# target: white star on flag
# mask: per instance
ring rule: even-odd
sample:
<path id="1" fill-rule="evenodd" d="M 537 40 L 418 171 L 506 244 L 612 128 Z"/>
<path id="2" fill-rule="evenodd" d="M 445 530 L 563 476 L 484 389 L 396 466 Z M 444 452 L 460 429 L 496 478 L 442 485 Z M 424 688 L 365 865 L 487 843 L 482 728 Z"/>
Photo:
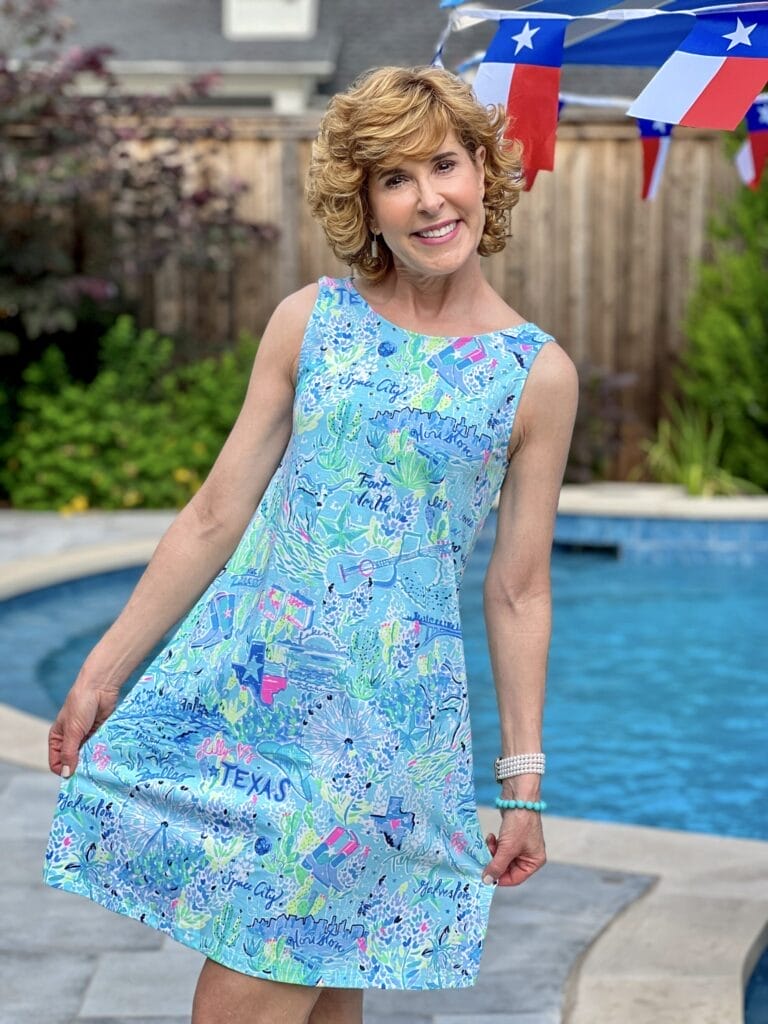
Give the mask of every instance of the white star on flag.
<path id="1" fill-rule="evenodd" d="M 756 28 L 758 23 L 756 23 L 746 28 L 739 17 L 737 18 L 737 26 L 732 33 L 724 34 L 722 38 L 730 40 L 727 50 L 729 51 L 734 47 L 741 44 L 749 46 L 753 46 L 750 37 L 752 31 Z"/>
<path id="2" fill-rule="evenodd" d="M 768 125 L 768 103 L 759 105 L 758 112 L 759 121 L 763 124 Z"/>
<path id="3" fill-rule="evenodd" d="M 665 122 L 657 121 L 653 121 L 653 129 L 659 132 L 664 132 L 667 126 Z"/>
<path id="4" fill-rule="evenodd" d="M 516 57 L 524 47 L 533 50 L 533 45 L 532 40 L 534 35 L 541 30 L 539 27 L 531 29 L 530 24 L 527 20 L 524 27 L 518 34 L 511 37 L 517 44 L 515 52 Z"/>

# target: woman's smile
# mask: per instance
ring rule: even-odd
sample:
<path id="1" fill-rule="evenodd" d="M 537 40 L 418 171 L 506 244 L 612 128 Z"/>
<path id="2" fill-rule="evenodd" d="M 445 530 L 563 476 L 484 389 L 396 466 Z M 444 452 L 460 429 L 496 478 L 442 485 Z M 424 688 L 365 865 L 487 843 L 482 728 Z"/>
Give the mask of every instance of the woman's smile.
<path id="1" fill-rule="evenodd" d="M 416 238 L 421 242 L 428 245 L 437 245 L 452 241 L 458 234 L 461 224 L 461 220 L 455 219 L 454 220 L 444 221 L 439 224 L 418 231 L 413 233 Z"/>

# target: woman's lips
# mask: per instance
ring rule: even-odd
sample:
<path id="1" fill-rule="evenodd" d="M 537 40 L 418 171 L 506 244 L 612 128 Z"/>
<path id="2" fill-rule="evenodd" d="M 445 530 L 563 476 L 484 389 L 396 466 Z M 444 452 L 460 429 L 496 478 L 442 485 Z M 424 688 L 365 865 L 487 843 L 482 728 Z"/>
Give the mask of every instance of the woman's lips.
<path id="1" fill-rule="evenodd" d="M 457 220 L 453 220 L 426 230 L 430 232 L 428 236 L 420 232 L 414 232 L 414 237 L 418 239 L 421 243 L 429 245 L 438 245 L 453 240 L 458 233 L 461 222 Z M 432 232 L 438 232 L 433 235 Z"/>

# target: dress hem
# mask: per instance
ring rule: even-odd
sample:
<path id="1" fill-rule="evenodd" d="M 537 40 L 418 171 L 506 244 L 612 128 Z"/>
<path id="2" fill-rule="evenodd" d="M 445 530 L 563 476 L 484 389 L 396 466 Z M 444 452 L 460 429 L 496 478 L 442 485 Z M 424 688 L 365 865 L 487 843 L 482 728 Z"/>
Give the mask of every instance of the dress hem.
<path id="1" fill-rule="evenodd" d="M 347 975 L 334 974 L 333 978 L 325 977 L 314 986 L 295 981 L 295 977 L 287 977 L 288 972 L 277 970 L 273 972 L 254 969 L 245 970 L 242 965 L 218 951 L 214 954 L 193 941 L 189 933 L 163 924 L 156 915 L 146 912 L 133 912 L 127 908 L 116 908 L 110 905 L 107 900 L 101 899 L 98 891 L 84 891 L 76 885 L 64 885 L 50 881 L 44 872 L 43 883 L 52 888 L 82 897 L 120 916 L 134 920 L 172 939 L 182 945 L 221 965 L 245 975 L 271 981 L 313 988 L 345 988 L 366 990 L 409 991 L 438 991 L 474 987 L 477 983 L 477 972 L 471 980 L 462 980 L 455 984 L 446 984 L 417 986 L 365 984 L 360 972 L 351 972 Z M 318 964 L 315 971 L 322 975 L 322 965 Z M 486 909 L 486 917 L 490 910 L 490 897 Z M 493 896 L 493 889 L 489 888 L 489 897 Z"/>

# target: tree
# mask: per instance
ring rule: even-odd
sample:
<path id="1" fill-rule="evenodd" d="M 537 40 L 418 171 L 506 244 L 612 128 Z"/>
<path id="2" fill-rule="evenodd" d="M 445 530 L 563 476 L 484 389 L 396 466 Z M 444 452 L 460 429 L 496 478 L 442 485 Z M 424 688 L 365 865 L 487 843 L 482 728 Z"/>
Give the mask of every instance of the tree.
<path id="1" fill-rule="evenodd" d="M 687 344 L 676 376 L 686 407 L 705 414 L 722 436 L 721 468 L 735 477 L 742 478 L 766 490 L 768 486 L 768 172 L 757 190 L 743 188 L 709 228 L 713 244 L 713 257 L 701 267 L 699 281 L 689 305 L 686 323 Z"/>
<path id="2" fill-rule="evenodd" d="M 122 276 L 156 271 L 171 254 L 182 262 L 223 269 L 232 258 L 239 242 L 271 239 L 275 236 L 274 226 L 242 222 L 236 215 L 236 203 L 244 187 L 240 182 L 217 183 L 210 172 L 205 151 L 190 144 L 226 139 L 229 129 L 221 118 L 194 127 L 174 113 L 181 104 L 206 95 L 216 76 L 205 75 L 165 96 L 124 95 L 109 67 L 110 47 L 67 47 L 71 25 L 56 13 L 58 0 L 0 0 L 0 354 L 12 352 L 29 339 L 75 329 L 82 302 L 104 303 L 117 297 Z M 96 90 L 86 95 L 77 88 L 85 75 Z"/>

